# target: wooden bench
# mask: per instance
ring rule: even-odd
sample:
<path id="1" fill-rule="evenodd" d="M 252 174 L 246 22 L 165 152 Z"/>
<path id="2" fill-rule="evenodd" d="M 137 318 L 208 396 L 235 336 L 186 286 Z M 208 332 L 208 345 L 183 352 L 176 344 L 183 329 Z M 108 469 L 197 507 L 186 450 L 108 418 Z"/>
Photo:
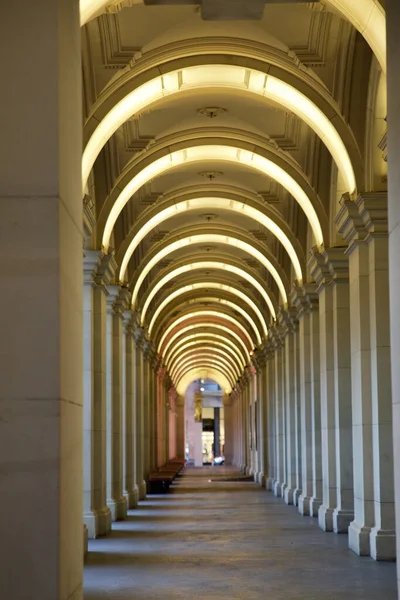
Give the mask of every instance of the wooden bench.
<path id="1" fill-rule="evenodd" d="M 153 494 L 166 493 L 175 479 L 184 467 L 184 461 L 174 460 L 161 466 L 155 471 L 150 474 L 147 481 L 147 487 L 148 493 Z"/>

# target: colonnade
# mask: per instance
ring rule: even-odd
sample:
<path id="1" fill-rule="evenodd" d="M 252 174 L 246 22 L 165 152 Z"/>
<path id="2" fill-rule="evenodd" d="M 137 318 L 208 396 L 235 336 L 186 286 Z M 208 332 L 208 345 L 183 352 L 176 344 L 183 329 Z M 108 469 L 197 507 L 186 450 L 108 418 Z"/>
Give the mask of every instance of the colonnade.
<path id="1" fill-rule="evenodd" d="M 176 414 L 175 410 L 176 392 L 151 343 L 146 339 L 144 330 L 140 327 L 137 314 L 130 310 L 130 294 L 127 289 L 113 284 L 115 278 L 116 264 L 112 255 L 105 255 L 96 251 L 85 250 L 84 263 L 84 489 L 84 522 L 89 539 L 104 535 L 110 531 L 112 521 L 125 519 L 128 510 L 137 506 L 138 502 L 146 498 L 146 481 L 150 473 L 169 459 L 176 456 L 175 427 Z"/>
<path id="2" fill-rule="evenodd" d="M 313 283 L 293 286 L 289 309 L 281 310 L 269 332 L 268 341 L 254 353 L 252 363 L 233 393 L 233 405 L 235 440 L 234 463 L 244 472 L 249 473 L 287 503 L 296 505 L 301 514 L 317 517 L 322 530 L 349 534 L 349 546 L 360 555 L 368 555 L 377 560 L 392 560 L 396 556 L 390 348 L 387 193 L 362 193 L 354 203 L 343 197 L 335 223 L 346 245 L 312 252 L 308 267 Z"/>

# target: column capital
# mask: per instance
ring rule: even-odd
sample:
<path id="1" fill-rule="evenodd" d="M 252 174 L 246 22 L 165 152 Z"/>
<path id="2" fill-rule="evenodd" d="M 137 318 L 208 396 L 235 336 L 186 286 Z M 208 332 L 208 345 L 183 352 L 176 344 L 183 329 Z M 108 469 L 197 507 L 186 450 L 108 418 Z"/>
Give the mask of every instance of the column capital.
<path id="1" fill-rule="evenodd" d="M 340 203 L 341 207 L 335 219 L 336 224 L 339 232 L 348 246 L 347 252 L 350 253 L 356 244 L 364 241 L 368 241 L 373 237 L 386 237 L 388 234 L 388 215 L 387 192 L 365 192 L 360 194 L 356 201 L 351 201 L 346 195 L 342 196 Z"/>
<path id="2" fill-rule="evenodd" d="M 116 313 L 122 316 L 123 312 L 128 309 L 130 305 L 130 301 L 131 295 L 129 289 L 125 287 L 121 287 L 120 285 L 110 285 L 106 287 L 107 291 L 107 295 L 106 299 L 107 309 Z"/>
<path id="3" fill-rule="evenodd" d="M 295 307 L 290 307 L 286 309 L 280 309 L 277 315 L 277 321 L 281 331 L 285 337 L 290 334 L 295 332 L 298 326 L 297 312 Z"/>
<path id="4" fill-rule="evenodd" d="M 303 314 L 307 314 L 318 308 L 318 304 L 317 283 L 306 283 L 302 285 L 294 285 L 290 293 L 290 299 L 291 303 L 297 312 L 297 317 L 300 318 Z"/>
<path id="5" fill-rule="evenodd" d="M 277 323 L 270 327 L 269 332 L 269 343 L 271 351 L 273 352 L 278 348 L 279 348 L 284 345 L 283 344 L 283 338 L 282 333 L 278 327 Z"/>
<path id="6" fill-rule="evenodd" d="M 346 247 L 335 247 L 324 249 L 320 251 L 314 247 L 311 251 L 311 257 L 308 262 L 308 267 L 313 278 L 316 282 L 318 295 L 327 285 L 338 283 L 347 283 L 349 279 L 349 274 L 348 257 L 345 252 Z"/>
<path id="7" fill-rule="evenodd" d="M 114 283 L 115 281 L 115 276 L 118 266 L 113 253 L 105 254 L 97 250 L 84 250 L 83 264 L 84 280 L 86 284 L 92 281 L 98 285 L 102 285 L 106 287 Z"/>
<path id="8" fill-rule="evenodd" d="M 142 348 L 145 340 L 145 333 L 143 328 L 141 327 L 135 327 L 133 330 L 133 334 L 135 346 L 138 348 Z"/>

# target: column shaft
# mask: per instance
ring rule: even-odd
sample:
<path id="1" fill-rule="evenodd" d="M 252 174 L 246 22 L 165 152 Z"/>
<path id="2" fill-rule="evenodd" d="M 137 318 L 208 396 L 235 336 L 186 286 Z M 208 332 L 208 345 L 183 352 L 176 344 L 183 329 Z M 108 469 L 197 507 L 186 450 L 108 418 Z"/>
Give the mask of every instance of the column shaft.
<path id="1" fill-rule="evenodd" d="M 133 400 L 133 392 L 134 386 L 133 375 L 134 371 L 133 366 L 133 351 L 134 342 L 130 311 L 125 311 L 124 317 L 124 329 L 125 329 L 123 346 L 124 366 L 123 373 L 124 387 L 123 400 L 122 421 L 123 443 L 123 494 L 126 499 L 128 509 L 135 508 L 138 502 L 138 489 L 136 485 L 134 455 Z"/>
<path id="2" fill-rule="evenodd" d="M 82 131 L 81 58 L 79 16 L 79 2 L 75 0 L 44 0 L 39 3 L 23 0 L 2 6 L 0 32 L 3 48 L 0 58 L 2 69 L 10 74 L 6 85 L 2 86 L 0 151 L 1 161 L 0 219 L 1 223 L 0 249 L 3 262 L 1 273 L 2 331 L 0 342 L 1 365 L 0 390 L 0 454 L 2 459 L 1 512 L 1 568 L 0 597 L 10 600 L 33 597 L 42 600 L 80 600 L 82 596 L 82 448 L 83 388 L 82 207 L 81 179 Z M 12 74 L 9 67 L 10 52 L 14 54 Z"/>
<path id="3" fill-rule="evenodd" d="M 388 121 L 391 125 L 388 129 L 388 184 L 389 192 L 388 203 L 389 225 L 389 270 L 390 292 L 390 321 L 392 397 L 394 458 L 396 527 L 397 548 L 400 549 L 400 369 L 399 365 L 400 347 L 400 267 L 398 258 L 400 254 L 400 205 L 399 201 L 400 185 L 400 171 L 398 167 L 398 163 L 400 140 L 400 73 L 398 66 L 400 62 L 400 46 L 399 42 L 400 30 L 400 4 L 395 0 L 388 0 L 386 4 L 387 18 L 388 101 Z M 397 564 L 399 598 L 400 596 L 400 560 Z"/>

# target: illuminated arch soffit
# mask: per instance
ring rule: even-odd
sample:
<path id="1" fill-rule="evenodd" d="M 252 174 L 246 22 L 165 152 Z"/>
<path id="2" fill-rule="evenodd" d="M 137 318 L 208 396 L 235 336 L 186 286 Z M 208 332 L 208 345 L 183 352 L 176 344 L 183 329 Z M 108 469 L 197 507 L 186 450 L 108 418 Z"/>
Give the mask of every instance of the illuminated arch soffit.
<path id="1" fill-rule="evenodd" d="M 214 344 L 200 344 L 198 345 L 192 346 L 180 351 L 170 363 L 169 372 L 172 374 L 179 364 L 190 357 L 205 356 L 215 355 L 221 358 L 222 357 L 229 361 L 228 364 L 235 364 L 235 371 L 239 377 L 243 369 L 242 365 L 235 355 L 233 355 L 228 352 L 226 347 L 218 346 Z"/>
<path id="2" fill-rule="evenodd" d="M 189 334 L 177 341 L 175 345 L 169 348 L 169 352 L 165 353 L 165 363 L 168 369 L 176 353 L 190 345 L 196 346 L 195 345 L 204 343 L 215 344 L 231 352 L 238 357 L 243 369 L 246 367 L 246 360 L 247 354 L 244 355 L 241 348 L 228 338 L 214 333 L 208 332 L 210 333 L 203 333 Z"/>
<path id="3" fill-rule="evenodd" d="M 272 276 L 277 285 L 284 305 L 286 306 L 287 302 L 287 294 L 282 280 L 278 272 L 269 260 L 265 256 L 265 255 L 250 244 L 234 237 L 217 234 L 199 234 L 180 239 L 170 244 L 161 250 L 151 259 L 147 263 L 142 269 L 136 282 L 132 294 L 132 306 L 136 306 L 136 301 L 141 286 L 150 271 L 154 267 L 162 260 L 166 258 L 169 254 L 193 244 L 213 244 L 211 243 L 226 245 L 237 248 L 247 253 L 253 258 L 261 263 Z M 275 310 L 270 300 L 269 308 L 274 317 Z"/>
<path id="4" fill-rule="evenodd" d="M 243 334 L 249 343 L 250 348 L 253 348 L 255 344 L 247 330 L 238 320 L 230 315 L 216 309 L 212 310 L 197 310 L 177 318 L 169 325 L 163 334 L 158 344 L 157 352 L 160 353 L 166 339 L 173 330 L 175 328 L 182 323 L 190 319 L 201 317 L 216 317 L 229 322 L 239 329 Z"/>
<path id="5" fill-rule="evenodd" d="M 129 262 L 134 252 L 139 244 L 154 228 L 158 226 L 163 222 L 181 213 L 190 211 L 211 209 L 216 210 L 225 210 L 237 213 L 250 218 L 256 221 L 270 231 L 280 241 L 287 252 L 292 263 L 297 280 L 302 282 L 302 272 L 299 259 L 295 250 L 288 237 L 276 223 L 259 210 L 244 203 L 227 198 L 213 197 L 204 197 L 200 198 L 195 198 L 177 203 L 160 211 L 154 216 L 148 220 L 144 226 L 139 230 L 129 245 L 122 260 L 119 277 L 121 282 L 125 281 Z M 284 303 L 287 303 L 286 291 L 282 283 L 282 288 L 278 285 Z"/>
<path id="6" fill-rule="evenodd" d="M 201 261 L 181 266 L 167 274 L 160 280 L 151 289 L 148 295 L 141 311 L 140 319 L 142 326 L 145 321 L 147 311 L 154 297 L 162 287 L 174 278 L 194 270 L 204 269 L 207 270 L 223 270 L 242 278 L 249 282 L 260 294 L 269 308 L 274 319 L 275 317 L 275 311 L 270 298 L 263 286 L 251 275 L 244 270 L 231 264 L 213 261 Z"/>
<path id="7" fill-rule="evenodd" d="M 214 282 L 197 282 L 182 287 L 168 295 L 158 306 L 151 319 L 148 329 L 148 335 L 150 338 L 156 322 L 163 309 L 171 302 L 178 297 L 186 293 L 197 290 L 208 289 L 223 291 L 227 292 L 239 298 L 249 306 L 257 316 L 262 326 L 263 336 L 268 337 L 268 330 L 266 322 L 261 312 L 256 304 L 244 293 L 231 286 Z"/>
<path id="8" fill-rule="evenodd" d="M 180 370 L 176 375 L 174 381 L 179 379 L 186 371 L 191 369 L 194 367 L 206 367 L 217 368 L 221 370 L 225 375 L 229 382 L 231 387 L 233 388 L 238 378 L 222 363 L 216 360 L 209 359 L 207 360 L 202 360 L 195 360 L 189 363 Z"/>
<path id="9" fill-rule="evenodd" d="M 337 8 L 340 13 L 351 22 L 354 27 L 362 34 L 378 59 L 383 70 L 386 71 L 386 22 L 385 13 L 383 9 L 379 4 L 377 0 L 350 0 L 328 0 L 328 3 Z M 110 2 L 110 0 L 80 0 L 80 23 L 82 27 L 106 7 Z"/>
<path id="10" fill-rule="evenodd" d="M 174 342 L 177 338 L 184 335 L 185 333 L 192 332 L 194 333 L 196 329 L 212 327 L 214 329 L 221 331 L 230 335 L 237 343 L 241 347 L 243 354 L 246 358 L 250 356 L 249 350 L 240 336 L 234 331 L 228 327 L 224 325 L 217 323 L 203 322 L 198 323 L 187 326 L 184 327 L 177 332 L 173 334 L 169 340 L 167 341 L 163 351 L 163 356 L 166 356 L 169 348 Z M 208 332 L 202 332 L 203 335 L 208 335 Z"/>
<path id="11" fill-rule="evenodd" d="M 204 368 L 198 367 L 188 371 L 188 372 L 182 375 L 182 377 L 175 382 L 176 389 L 179 395 L 183 395 L 191 382 L 197 379 L 204 378 L 208 378 L 217 382 L 226 393 L 229 393 L 232 389 L 231 385 L 223 372 L 215 368 Z"/>
<path id="12" fill-rule="evenodd" d="M 331 121 L 310 99 L 293 86 L 273 76 L 254 69 L 231 65 L 203 65 L 184 68 L 157 77 L 143 84 L 129 93 L 113 107 L 98 125 L 89 140 L 83 153 L 82 166 L 82 181 L 84 194 L 90 172 L 97 157 L 104 145 L 123 123 L 139 112 L 149 108 L 154 103 L 167 97 L 198 88 L 220 88 L 240 91 L 269 99 L 295 114 L 309 125 L 328 148 L 346 184 L 346 190 L 352 194 L 356 187 L 354 171 L 345 145 Z M 105 237 L 107 246 L 110 233 L 108 229 Z"/>
<path id="13" fill-rule="evenodd" d="M 207 353 L 203 353 L 205 354 L 194 356 L 188 356 L 180 362 L 178 361 L 174 366 L 173 370 L 171 370 L 170 375 L 173 380 L 177 377 L 182 370 L 189 365 L 193 365 L 194 363 L 199 364 L 211 361 L 215 362 L 219 364 L 223 367 L 229 372 L 234 382 L 240 377 L 240 371 L 238 372 L 236 368 L 228 361 L 219 355 Z"/>
<path id="14" fill-rule="evenodd" d="M 262 338 L 259 330 L 255 322 L 249 314 L 243 308 L 236 304 L 228 300 L 218 297 L 205 296 L 201 298 L 193 299 L 185 303 L 184 307 L 189 309 L 201 304 L 201 302 L 207 302 L 211 304 L 218 305 L 215 307 L 209 307 L 214 310 L 214 309 L 218 310 L 218 306 L 226 306 L 227 307 L 240 314 L 249 324 L 253 331 L 258 345 L 262 344 Z M 190 312 L 191 315 L 195 314 L 194 312 Z M 166 321 L 168 318 L 166 316 Z"/>
<path id="15" fill-rule="evenodd" d="M 200 145 L 170 152 L 152 162 L 135 175 L 121 191 L 115 201 L 106 220 L 102 240 L 102 246 L 107 251 L 114 226 L 121 212 L 136 191 L 152 179 L 183 165 L 212 161 L 219 162 L 226 162 L 244 166 L 273 179 L 283 186 L 293 197 L 298 203 L 304 212 L 309 222 L 317 245 L 323 245 L 323 236 L 321 226 L 317 214 L 311 201 L 301 186 L 281 167 L 272 161 L 249 150 L 233 146 L 216 144 L 214 145 Z"/>

